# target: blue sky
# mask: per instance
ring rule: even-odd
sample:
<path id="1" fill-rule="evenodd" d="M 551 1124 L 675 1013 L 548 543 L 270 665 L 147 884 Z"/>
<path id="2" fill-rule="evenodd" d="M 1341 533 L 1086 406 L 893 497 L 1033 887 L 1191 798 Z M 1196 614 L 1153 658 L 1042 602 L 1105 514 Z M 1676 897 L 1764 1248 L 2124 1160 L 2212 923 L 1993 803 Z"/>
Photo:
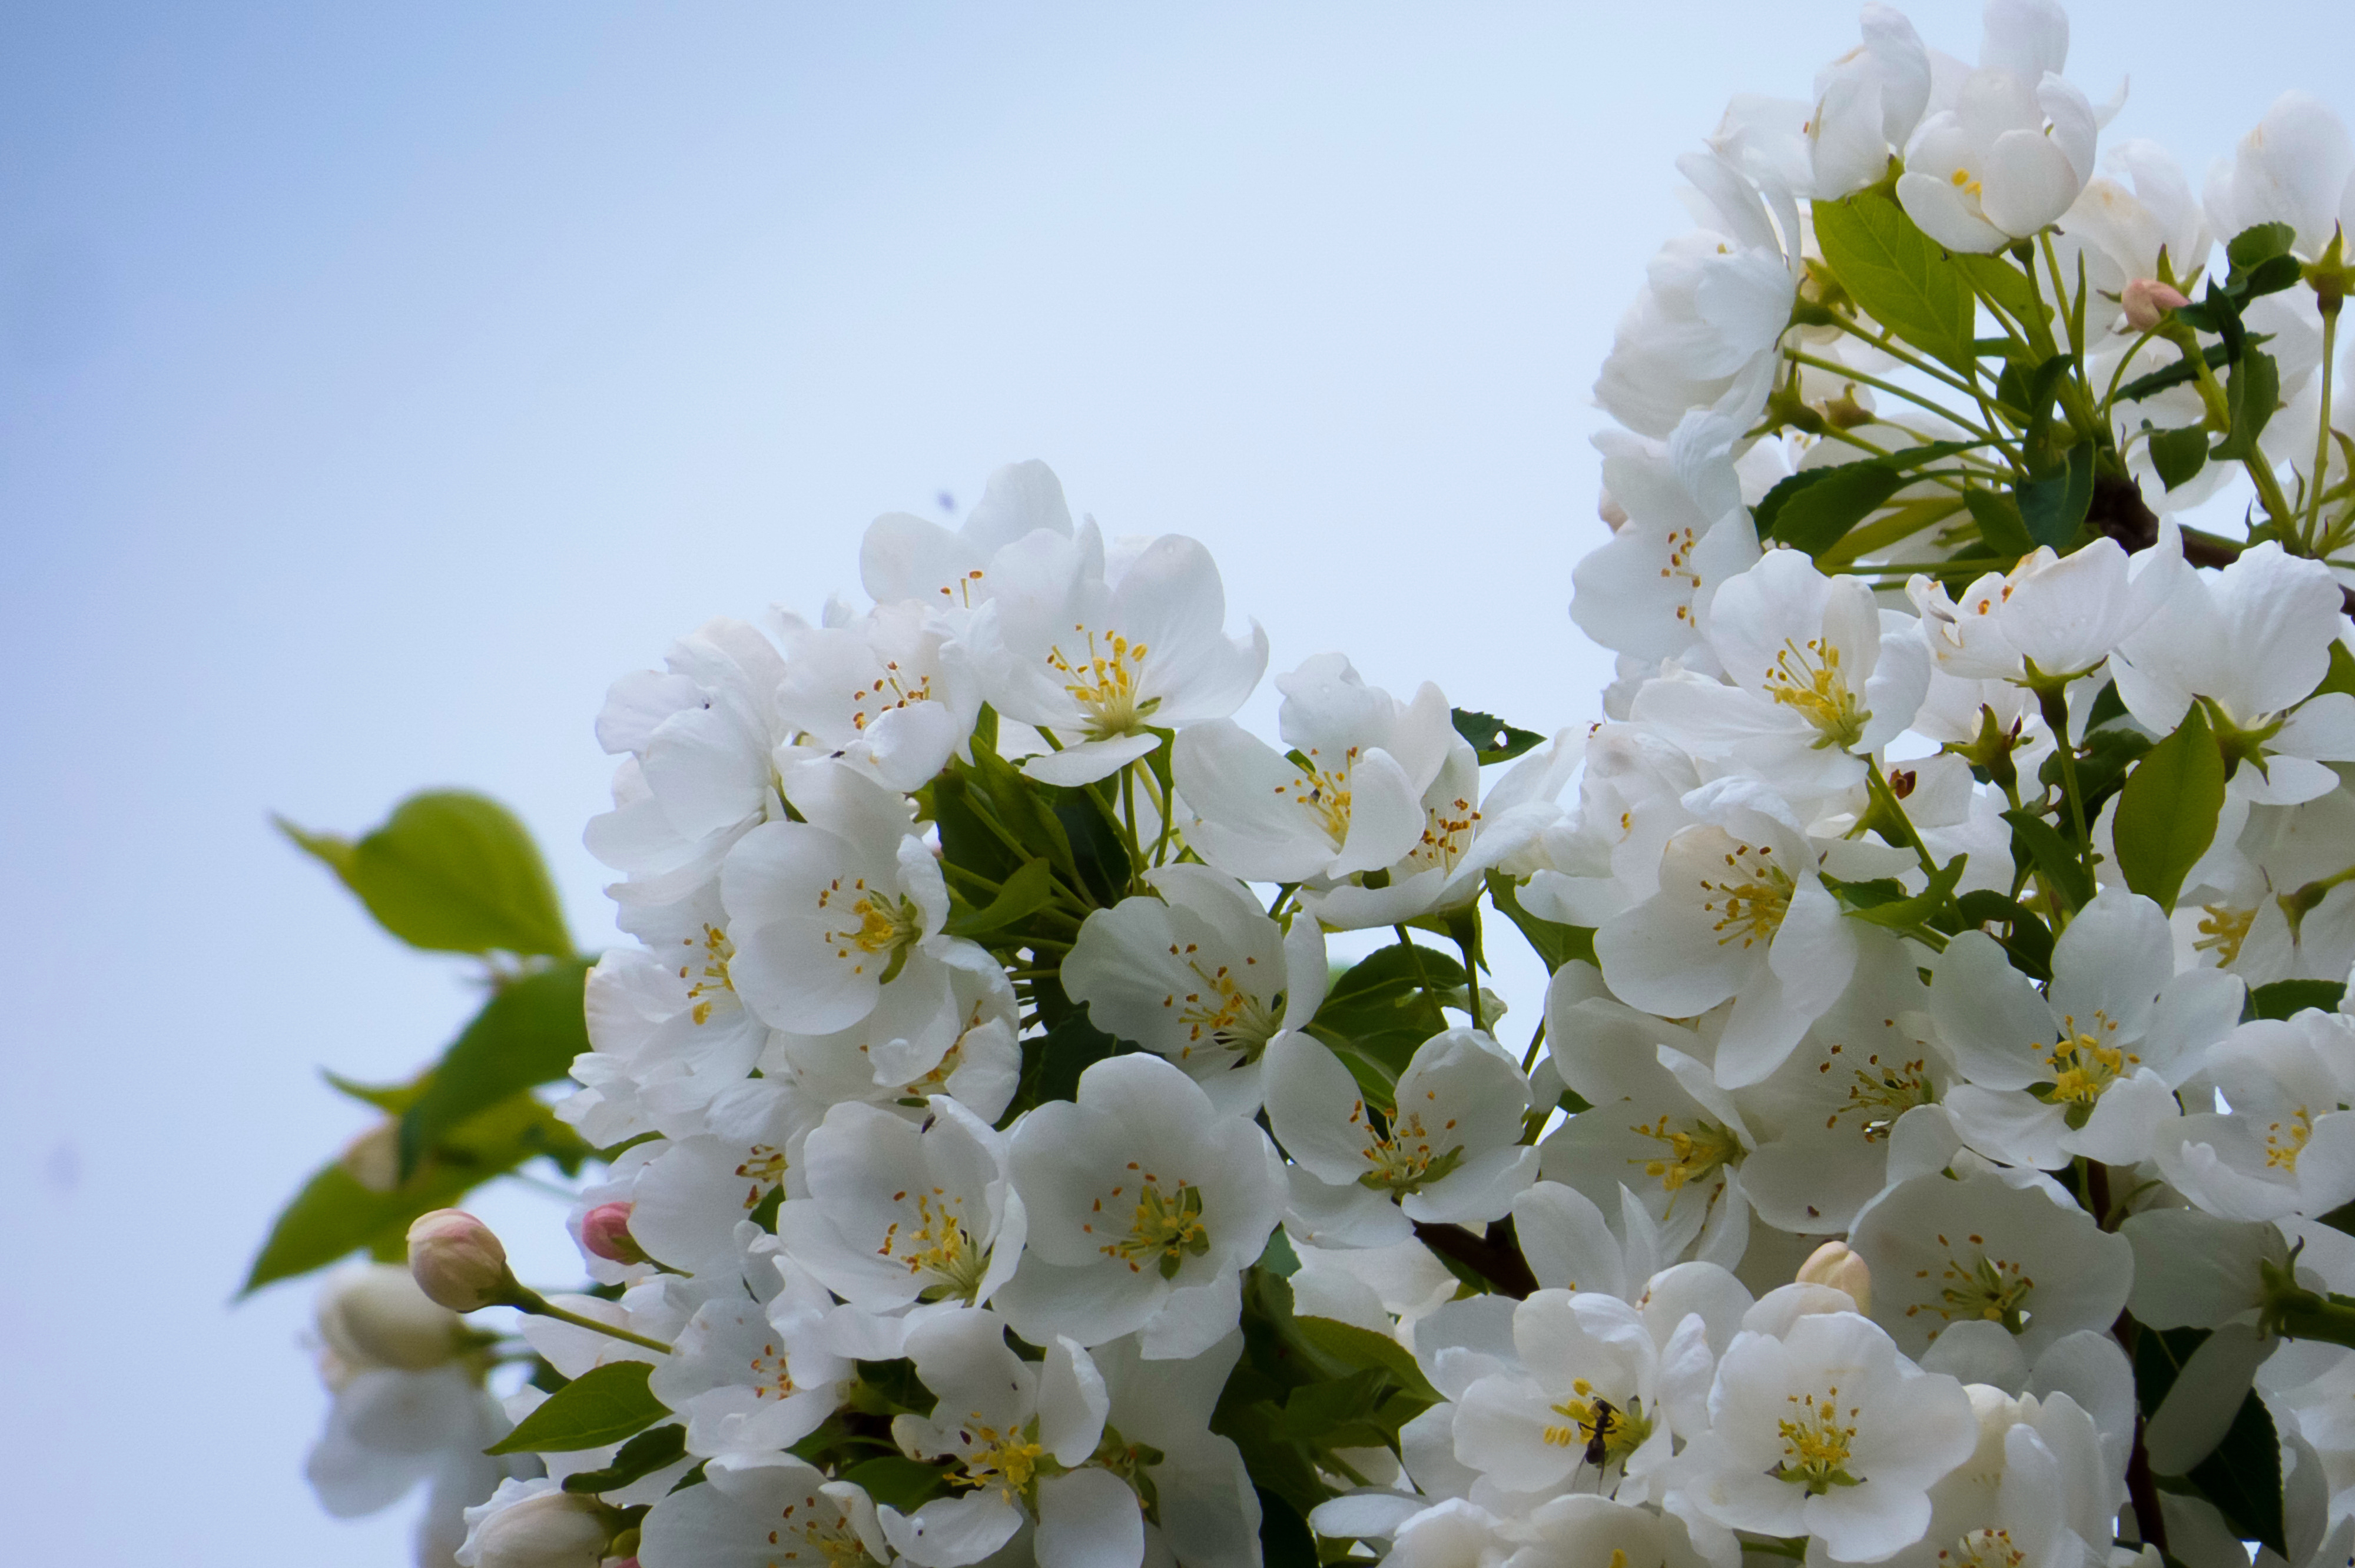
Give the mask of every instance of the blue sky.
<path id="1" fill-rule="evenodd" d="M 1337 647 L 1385 685 L 1437 679 L 1454 699 L 1541 729 L 1593 716 L 1606 662 L 1566 621 L 1571 565 L 1598 540 L 1588 386 L 1649 251 L 1680 224 L 1672 165 L 1738 90 L 1797 95 L 1855 33 L 1847 5 L 0 5 L 0 643 L 16 692 L 0 744 L 0 1389 L 12 1542 L 21 1555 L 96 1564 L 405 1563 L 406 1510 L 356 1526 L 321 1517 L 298 1474 L 325 1402 L 295 1344 L 308 1305 L 301 1287 L 225 1306 L 275 1204 L 361 1122 L 312 1069 L 387 1079 L 414 1070 L 469 1009 L 460 969 L 400 952 L 266 828 L 267 812 L 357 830 L 413 787 L 463 782 L 511 800 L 543 836 L 583 942 L 610 939 L 599 870 L 578 844 L 610 773 L 589 728 L 606 683 L 702 620 L 854 588 L 858 531 L 874 513 L 971 501 L 996 463 L 1043 456 L 1110 531 L 1194 533 L 1222 562 L 1233 610 L 1268 626 L 1277 669 Z M 2254 0 L 2231 11 L 2168 3 L 2079 5 L 2073 73 L 2098 101 L 2130 67 L 2135 94 L 2112 135 L 2156 135 L 2200 171 L 2290 85 L 2332 94 L 2322 64 L 2355 58 L 2355 12 Z M 514 1189 L 487 1203 L 530 1268 L 562 1269 L 552 1203 Z M 1975 6 L 1913 6 L 1933 44 L 1975 52 Z"/>

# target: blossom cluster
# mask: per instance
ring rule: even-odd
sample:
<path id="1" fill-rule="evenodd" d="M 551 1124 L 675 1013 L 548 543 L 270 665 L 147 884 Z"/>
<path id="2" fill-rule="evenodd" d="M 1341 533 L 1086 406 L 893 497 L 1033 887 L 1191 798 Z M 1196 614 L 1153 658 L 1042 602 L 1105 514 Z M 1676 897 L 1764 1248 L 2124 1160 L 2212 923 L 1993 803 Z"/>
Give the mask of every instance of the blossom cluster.
<path id="1" fill-rule="evenodd" d="M 596 733 L 619 761 L 612 809 L 588 827 L 628 938 L 585 972 L 585 1042 L 545 1138 L 598 1161 L 570 1216 L 593 1290 L 540 1296 L 435 1179 L 420 1128 L 470 1057 L 382 1103 L 410 1263 L 334 1276 L 321 1308 L 336 1411 L 313 1471 L 329 1505 L 357 1511 L 434 1477 L 442 1552 L 468 1568 L 1392 1563 L 1403 1568 L 1738 1568 L 1762 1558 L 1960 1568 L 2355 1563 L 2355 632 L 2346 614 L 2355 487 L 2330 397 L 2355 143 L 2318 103 L 2285 97 L 2200 195 L 2154 144 L 2098 145 L 2111 114 L 2065 78 L 2068 21 L 2051 0 L 1991 0 L 1976 66 L 1934 51 L 1882 5 L 1804 101 L 1742 97 L 1683 171 L 1697 227 L 1659 251 L 1597 383 L 1608 539 L 1577 567 L 1573 619 L 1619 660 L 1598 721 L 1541 736 L 1318 655 L 1280 674 L 1273 740 L 1235 721 L 1270 662 L 1196 540 L 1107 536 L 1037 461 L 1003 468 L 959 528 L 888 514 L 863 539 L 865 605 L 709 624 L 612 689 Z M 1508 1029 L 1487 949 L 1520 939 L 1550 974 L 1537 1020 Z M 2241 537 L 2195 527 L 2203 503 L 2247 494 Z M 519 1308 L 519 1341 L 464 1325 L 483 1306 Z M 528 1361 L 533 1380 L 497 1400 L 485 1390 L 502 1360 Z"/>

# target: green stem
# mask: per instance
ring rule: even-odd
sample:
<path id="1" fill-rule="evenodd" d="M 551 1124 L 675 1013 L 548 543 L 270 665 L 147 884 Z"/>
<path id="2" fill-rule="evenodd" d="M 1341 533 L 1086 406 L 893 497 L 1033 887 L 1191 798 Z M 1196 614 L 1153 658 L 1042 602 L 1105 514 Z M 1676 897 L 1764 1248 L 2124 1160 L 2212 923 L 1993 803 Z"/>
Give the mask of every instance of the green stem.
<path id="1" fill-rule="evenodd" d="M 556 1306 L 527 1287 L 517 1284 L 511 1291 L 492 1304 L 508 1306 L 529 1315 L 546 1317 L 666 1354 L 671 1353 L 673 1347 L 669 1344 Z"/>
<path id="2" fill-rule="evenodd" d="M 2310 502 L 2305 534 L 2309 554 L 2320 554 L 2318 538 L 2321 506 L 2327 476 L 2331 430 L 2330 417 L 2333 390 L 2333 366 L 2338 305 L 2334 298 L 2323 313 L 2323 344 L 2316 458 L 2309 480 Z"/>
<path id="3" fill-rule="evenodd" d="M 1980 440 L 2000 447 L 2000 438 L 1942 405 L 1898 385 L 1854 369 L 1838 362 L 1825 359 L 1793 349 L 1785 349 L 1786 357 L 1793 362 L 1839 375 L 1853 382 L 1863 384 L 1911 402 L 1948 420 Z M 1955 383 L 1962 391 L 1971 389 Z"/>
<path id="4" fill-rule="evenodd" d="M 2052 736 L 2062 768 L 2063 788 L 2083 864 L 2089 882 L 2095 881 L 2094 848 L 2084 813 L 2074 747 L 2068 733 L 2068 711 L 2065 697 L 2065 681 L 2039 680 L 2034 687 L 2043 717 Z"/>
<path id="5" fill-rule="evenodd" d="M 1868 788 L 1876 804 L 1892 819 L 1901 834 L 1902 846 L 1913 849 L 1924 873 L 1935 876 L 1941 870 L 1885 778 L 1877 760 L 1868 755 Z"/>

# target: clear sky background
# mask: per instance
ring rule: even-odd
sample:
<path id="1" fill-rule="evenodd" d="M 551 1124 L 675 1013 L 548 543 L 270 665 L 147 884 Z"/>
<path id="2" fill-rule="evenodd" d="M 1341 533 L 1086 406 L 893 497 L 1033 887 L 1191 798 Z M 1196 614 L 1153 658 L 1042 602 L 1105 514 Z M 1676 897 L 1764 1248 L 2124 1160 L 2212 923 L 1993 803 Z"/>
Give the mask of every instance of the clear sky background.
<path id="1" fill-rule="evenodd" d="M 228 1302 L 276 1205 L 364 1120 L 313 1068 L 383 1080 L 413 1072 L 471 1009 L 460 968 L 403 952 L 266 827 L 267 812 L 357 831 L 414 787 L 464 783 L 510 800 L 542 836 L 584 944 L 611 939 L 600 871 L 578 841 L 611 771 L 590 730 L 606 684 L 703 620 L 854 588 L 858 531 L 879 511 L 969 504 L 995 464 L 1043 456 L 1110 532 L 1190 532 L 1217 554 L 1233 609 L 1268 626 L 1277 670 L 1334 647 L 1396 690 L 1436 678 L 1453 699 L 1540 729 L 1593 717 L 1607 662 L 1565 619 L 1573 561 L 1599 540 L 1588 387 L 1648 254 L 1682 223 L 1672 165 L 1739 90 L 1797 96 L 1856 33 L 1847 4 L 1061 5 L 6 4 L 0 10 L 0 1510 L 17 1559 L 98 1565 L 402 1564 L 410 1509 L 349 1526 L 322 1516 L 299 1475 L 325 1402 L 298 1346 L 309 1288 Z M 2200 171 L 2290 85 L 2325 93 L 2355 48 L 2355 6 L 2108 3 L 2079 5 L 2072 74 L 2099 101 L 2132 69 L 2135 96 L 2110 135 L 2156 135 Z M 483 1205 L 541 1278 L 570 1273 L 553 1202 L 511 1187 Z M 1977 7 L 1913 6 L 1932 43 L 1975 55 Z"/>

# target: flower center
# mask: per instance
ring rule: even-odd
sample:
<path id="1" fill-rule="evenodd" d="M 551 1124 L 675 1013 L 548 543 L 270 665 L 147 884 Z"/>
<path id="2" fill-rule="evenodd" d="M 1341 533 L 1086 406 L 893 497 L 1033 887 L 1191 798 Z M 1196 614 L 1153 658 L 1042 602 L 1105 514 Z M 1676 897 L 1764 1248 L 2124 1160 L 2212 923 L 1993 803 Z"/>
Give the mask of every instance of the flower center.
<path id="1" fill-rule="evenodd" d="M 2301 1152 L 2313 1134 L 2313 1120 L 2308 1108 L 2301 1104 L 2287 1119 L 2270 1122 L 2266 1134 L 2266 1166 L 2294 1173 Z"/>
<path id="2" fill-rule="evenodd" d="M 1133 643 L 1115 630 L 1100 634 L 1076 623 L 1073 630 L 1085 637 L 1085 647 L 1075 661 L 1059 646 L 1050 649 L 1046 662 L 1063 678 L 1064 688 L 1084 712 L 1086 734 L 1092 740 L 1136 734 L 1145 719 L 1159 705 L 1159 698 L 1139 699 L 1138 691 L 1148 647 L 1143 643 Z"/>
<path id="3" fill-rule="evenodd" d="M 757 1208 L 764 1198 L 780 1184 L 787 1166 L 787 1160 L 783 1151 L 767 1144 L 751 1146 L 746 1160 L 736 1167 L 734 1173 L 748 1184 L 741 1206 L 748 1212 Z"/>
<path id="4" fill-rule="evenodd" d="M 1653 1126 L 1635 1125 L 1630 1130 L 1662 1146 L 1662 1157 L 1628 1162 L 1643 1164 L 1646 1175 L 1660 1181 L 1671 1195 L 1692 1184 L 1703 1181 L 1729 1164 L 1739 1160 L 1743 1151 L 1738 1139 L 1726 1128 L 1709 1121 L 1696 1120 L 1680 1128 L 1671 1128 L 1669 1118 L 1664 1113 Z"/>
<path id="5" fill-rule="evenodd" d="M 1275 793 L 1290 795 L 1295 802 L 1313 814 L 1334 846 L 1338 849 L 1347 840 L 1351 815 L 1350 768 L 1358 758 L 1357 747 L 1346 749 L 1338 765 L 1328 768 L 1322 762 L 1319 748 L 1311 747 L 1305 753 L 1294 752 L 1291 758 L 1303 770 L 1288 784 L 1276 786 Z"/>
<path id="6" fill-rule="evenodd" d="M 1722 856 L 1725 873 L 1700 879 L 1705 912 L 1717 916 L 1712 927 L 1721 947 L 1739 940 L 1745 949 L 1760 940 L 1771 940 L 1785 917 L 1796 886 L 1792 875 L 1772 861 L 1772 845 L 1754 846 L 1727 838 L 1732 847 Z"/>
<path id="7" fill-rule="evenodd" d="M 882 983 L 896 978 L 909 950 L 923 938 L 923 917 L 913 900 L 904 895 L 895 897 L 869 886 L 862 876 L 846 885 L 836 877 L 817 896 L 820 910 L 834 910 L 837 900 L 847 900 L 846 914 L 858 924 L 824 931 L 823 939 L 839 959 L 851 961 L 853 974 L 863 973 L 879 956 L 883 961 Z"/>
<path id="8" fill-rule="evenodd" d="M 2023 1332 L 2033 1314 L 2025 1308 L 2035 1287 L 2032 1277 L 2026 1276 L 2018 1263 L 1987 1255 L 1982 1251 L 1968 1264 L 1955 1256 L 1948 1238 L 1941 1234 L 1936 1240 L 1948 1253 L 1936 1303 L 1913 1303 L 1905 1309 L 1908 1317 L 1915 1316 L 1926 1306 L 1949 1322 L 1973 1319 L 1997 1322 L 2014 1335 Z M 1984 1248 L 1984 1237 L 1971 1234 L 1966 1241 L 1975 1248 Z M 1915 1278 L 1928 1278 L 1928 1269 L 1917 1270 Z"/>
<path id="9" fill-rule="evenodd" d="M 1197 944 L 1172 944 L 1169 949 L 1201 980 L 1202 990 L 1165 995 L 1164 1007 L 1177 1012 L 1180 1020 L 1188 1026 L 1188 1044 L 1180 1051 L 1180 1060 L 1190 1058 L 1197 1044 L 1206 1042 L 1216 1048 L 1236 1053 L 1244 1062 L 1256 1060 L 1277 1027 L 1269 1004 L 1239 985 L 1229 965 L 1207 968 L 1196 959 Z M 1246 967 L 1255 967 L 1256 959 L 1245 957 Z"/>
<path id="10" fill-rule="evenodd" d="M 1444 808 L 1426 808 L 1426 826 L 1420 839 L 1405 857 L 1412 867 L 1418 870 L 1435 866 L 1444 871 L 1452 871 L 1469 846 L 1482 815 L 1468 800 L 1457 797 Z"/>
<path id="11" fill-rule="evenodd" d="M 698 1025 L 709 1022 L 716 999 L 719 994 L 734 992 L 728 968 L 735 951 L 730 938 L 719 929 L 706 923 L 702 927 L 703 937 L 699 944 L 693 938 L 682 938 L 682 945 L 691 949 L 701 947 L 701 961 L 699 967 L 692 959 L 678 970 L 680 978 L 690 981 L 688 991 L 692 1021 Z"/>
<path id="12" fill-rule="evenodd" d="M 2007 1530 L 1983 1526 L 1960 1536 L 1952 1551 L 1943 1549 L 1937 1553 L 1941 1568 L 2023 1568 L 2028 1553 L 2013 1542 Z"/>
<path id="13" fill-rule="evenodd" d="M 2097 1008 L 2093 1016 L 2090 1028 L 2081 1029 L 2073 1015 L 2063 1017 L 2064 1036 L 2054 1044 L 2036 1046 L 2037 1054 L 2047 1058 L 2053 1075 L 2051 1082 L 2030 1090 L 2040 1100 L 2066 1107 L 2071 1128 L 2083 1128 L 2102 1094 L 2113 1084 L 2128 1075 L 2141 1058 L 2111 1041 L 2119 1026 Z"/>
<path id="14" fill-rule="evenodd" d="M 798 1502 L 786 1505 L 779 1515 L 780 1528 L 767 1531 L 767 1543 L 782 1552 L 771 1562 L 771 1568 L 782 1568 L 803 1562 L 804 1549 L 815 1552 L 817 1561 L 831 1568 L 879 1568 L 875 1561 L 843 1516 L 840 1507 L 821 1494 L 807 1494 Z"/>
<path id="15" fill-rule="evenodd" d="M 2235 962 L 2251 929 L 2257 911 L 2254 907 L 2243 911 L 2219 905 L 2202 906 L 2202 916 L 2196 927 L 2200 934 L 2193 945 L 2196 950 L 2215 952 L 2220 967 L 2228 967 Z"/>
<path id="16" fill-rule="evenodd" d="M 1421 1107 L 1393 1115 L 1385 1128 L 1359 1098 L 1353 1107 L 1349 1120 L 1364 1128 L 1368 1141 L 1362 1151 L 1370 1167 L 1357 1179 L 1362 1186 L 1400 1194 L 1442 1179 L 1460 1164 L 1464 1145 L 1449 1139 L 1458 1121 L 1454 1117 L 1440 1118 L 1434 1092 L 1425 1091 L 1437 1128 L 1427 1126 Z"/>
<path id="17" fill-rule="evenodd" d="M 1163 1279 L 1174 1278 L 1187 1255 L 1206 1255 L 1210 1242 L 1201 1217 L 1203 1202 L 1199 1189 L 1180 1180 L 1171 1193 L 1164 1193 L 1158 1178 L 1132 1162 L 1126 1168 L 1140 1174 L 1128 1231 L 1098 1247 L 1105 1255 L 1125 1260 L 1132 1272 L 1141 1272 L 1146 1261 L 1154 1261 Z M 1116 1202 L 1126 1194 L 1127 1182 L 1121 1183 L 1108 1194 Z M 1101 1216 L 1105 1204 L 1101 1197 L 1092 1203 L 1092 1213 Z M 1085 1234 L 1097 1234 L 1092 1220 L 1082 1227 Z"/>
<path id="18" fill-rule="evenodd" d="M 1843 1425 L 1838 1404 L 1838 1388 L 1832 1385 L 1823 1395 L 1796 1394 L 1787 1396 L 1794 1414 L 1777 1423 L 1785 1457 L 1770 1474 L 1790 1484 L 1801 1486 L 1813 1495 L 1823 1495 L 1834 1487 L 1861 1484 L 1846 1469 L 1859 1429 L 1853 1423 L 1858 1408 L 1850 1407 L 1847 1414 L 1850 1424 Z"/>
<path id="19" fill-rule="evenodd" d="M 1926 1073 L 1926 1058 L 1885 1063 L 1878 1053 L 1868 1054 L 1863 1066 L 1851 1067 L 1844 1101 L 1826 1119 L 1827 1129 L 1835 1128 L 1843 1116 L 1855 1116 L 1859 1132 L 1869 1142 L 1887 1140 L 1896 1120 L 1912 1108 L 1934 1103 L 1934 1088 Z M 1845 1047 L 1835 1044 L 1817 1072 L 1829 1077 Z"/>
<path id="20" fill-rule="evenodd" d="M 1957 167 L 1950 176 L 1952 185 L 1972 198 L 1978 198 L 1982 193 L 1981 183 L 1971 176 L 1967 170 Z"/>
<path id="21" fill-rule="evenodd" d="M 933 1282 L 922 1292 L 925 1300 L 972 1300 L 986 1265 L 986 1255 L 962 1220 L 962 1199 L 951 1199 L 943 1189 L 935 1185 L 929 1192 L 915 1192 L 916 1223 L 907 1227 L 896 1219 L 887 1228 L 879 1255 L 903 1262 L 911 1275 L 930 1276 Z M 911 1195 L 904 1190 L 892 1195 L 894 1203 L 904 1202 Z"/>
<path id="22" fill-rule="evenodd" d="M 919 677 L 911 684 L 903 680 L 897 661 L 887 661 L 884 666 L 885 673 L 873 681 L 870 686 L 850 693 L 852 726 L 862 734 L 872 717 L 880 713 L 905 708 L 913 704 L 931 700 L 930 675 Z"/>
<path id="23" fill-rule="evenodd" d="M 787 1354 L 774 1342 L 765 1342 L 760 1353 L 751 1359 L 749 1363 L 756 1399 L 783 1398 L 796 1391 L 790 1373 Z"/>
<path id="24" fill-rule="evenodd" d="M 996 1489 L 1008 1503 L 1019 1499 L 1029 1489 L 1040 1467 L 1045 1450 L 1036 1440 L 1036 1423 L 1002 1432 L 979 1421 L 977 1412 L 970 1425 L 959 1433 L 969 1446 L 962 1459 L 963 1472 L 950 1478 L 952 1486 Z"/>
<path id="25" fill-rule="evenodd" d="M 1630 1398 L 1625 1410 L 1596 1395 L 1589 1381 L 1574 1379 L 1572 1398 L 1550 1406 L 1552 1412 L 1564 1417 L 1566 1425 L 1549 1425 L 1541 1430 L 1541 1440 L 1548 1447 L 1582 1447 L 1584 1462 L 1604 1468 L 1625 1462 L 1651 1435 L 1652 1422 L 1644 1414 L 1640 1399 Z"/>
<path id="26" fill-rule="evenodd" d="M 1857 744 L 1870 715 L 1849 688 L 1842 671 L 1840 650 L 1818 639 L 1810 639 L 1804 646 L 1786 639 L 1784 648 L 1764 677 L 1764 684 L 1772 701 L 1794 708 L 1819 735 L 1816 747 L 1848 748 Z"/>

